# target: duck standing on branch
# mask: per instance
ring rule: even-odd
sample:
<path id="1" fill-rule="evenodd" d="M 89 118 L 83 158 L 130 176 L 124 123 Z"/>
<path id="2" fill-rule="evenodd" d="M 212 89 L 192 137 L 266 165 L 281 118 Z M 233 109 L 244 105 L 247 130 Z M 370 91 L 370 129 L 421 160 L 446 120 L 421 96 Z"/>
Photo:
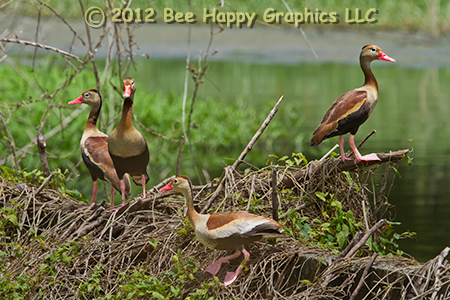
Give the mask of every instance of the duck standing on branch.
<path id="1" fill-rule="evenodd" d="M 364 85 L 348 92 L 343 95 L 335 101 L 325 115 L 322 121 L 313 134 L 310 145 L 315 146 L 319 144 L 325 139 L 339 135 L 339 142 L 342 161 L 352 160 L 344 156 L 344 140 L 342 135 L 350 132 L 349 143 L 355 155 L 355 163 L 362 161 L 377 161 L 381 159 L 374 153 L 362 156 L 355 145 L 354 136 L 358 130 L 359 126 L 363 124 L 368 118 L 372 112 L 378 100 L 378 85 L 370 67 L 370 63 L 374 60 L 383 60 L 391 62 L 395 62 L 395 60 L 385 54 L 378 46 L 372 45 L 367 45 L 362 48 L 360 56 L 360 64 L 365 76 L 365 81 Z"/>
<path id="2" fill-rule="evenodd" d="M 116 128 L 110 134 L 108 148 L 119 178 L 122 192 L 122 205 L 115 210 L 119 210 L 127 205 L 125 202 L 125 195 L 124 174 L 128 172 L 135 184 L 143 186 L 143 198 L 147 197 L 145 186 L 149 179 L 147 172 L 147 166 L 149 162 L 149 153 L 146 141 L 144 137 L 134 126 L 132 121 L 133 115 L 133 104 L 136 87 L 132 78 L 128 77 L 123 80 L 123 94 L 124 100 L 121 120 Z"/>
<path id="3" fill-rule="evenodd" d="M 108 136 L 99 130 L 96 125 L 102 106 L 102 100 L 99 91 L 92 89 L 86 91 L 76 99 L 69 102 L 70 105 L 79 104 L 88 104 L 91 108 L 90 113 L 84 130 L 80 144 L 82 156 L 83 160 L 89 171 L 94 184 L 93 189 L 93 195 L 91 204 L 95 202 L 98 188 L 97 178 L 111 183 L 111 207 L 114 203 L 114 188 L 121 193 L 120 185 L 120 181 L 111 158 L 108 151 Z M 128 198 L 130 194 L 130 183 L 127 176 L 124 181 L 125 193 L 125 197 Z"/>
<path id="4" fill-rule="evenodd" d="M 222 263 L 227 263 L 232 259 L 239 257 L 242 251 L 245 258 L 235 272 L 227 272 L 224 282 L 225 285 L 229 285 L 235 281 L 238 275 L 242 272 L 242 268 L 248 260 L 250 255 L 243 247 L 252 242 L 259 240 L 264 237 L 268 238 L 275 237 L 287 237 L 280 232 L 282 226 L 277 222 L 267 218 L 243 212 L 233 212 L 214 215 L 200 214 L 195 210 L 193 203 L 193 198 L 192 185 L 189 177 L 183 175 L 175 178 L 167 185 L 159 191 L 165 193 L 171 192 L 182 193 L 186 199 L 187 205 L 187 215 L 194 228 L 196 236 L 201 243 L 211 248 L 222 250 L 237 250 L 234 254 L 220 259 L 209 266 L 204 270 L 215 276 L 220 269 Z"/>

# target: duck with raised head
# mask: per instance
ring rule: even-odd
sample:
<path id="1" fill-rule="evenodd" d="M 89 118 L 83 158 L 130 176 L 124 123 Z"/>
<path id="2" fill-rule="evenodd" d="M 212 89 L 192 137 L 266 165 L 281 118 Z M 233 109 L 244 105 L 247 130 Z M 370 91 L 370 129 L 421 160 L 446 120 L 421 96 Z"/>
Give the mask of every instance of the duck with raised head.
<path id="1" fill-rule="evenodd" d="M 370 68 L 370 63 L 375 60 L 383 60 L 391 62 L 395 62 L 395 60 L 384 53 L 378 46 L 372 45 L 367 45 L 362 48 L 360 55 L 360 65 L 365 77 L 364 85 L 348 92 L 343 95 L 335 101 L 326 113 L 322 121 L 313 134 L 310 145 L 315 146 L 319 144 L 324 140 L 339 135 L 339 142 L 342 161 L 352 160 L 344 156 L 344 142 L 343 135 L 350 132 L 349 143 L 355 155 L 355 163 L 369 161 L 376 161 L 380 160 L 375 153 L 362 156 L 355 145 L 354 137 L 360 127 L 368 118 L 372 112 L 378 100 L 378 84 Z"/>
<path id="2" fill-rule="evenodd" d="M 187 203 L 187 214 L 190 221 L 194 228 L 196 236 L 201 243 L 208 247 L 221 250 L 235 250 L 235 254 L 221 258 L 206 268 L 205 271 L 211 273 L 214 277 L 220 269 L 222 264 L 240 256 L 242 251 L 244 255 L 244 259 L 235 272 L 227 272 L 224 282 L 225 285 L 231 285 L 242 271 L 242 267 L 248 260 L 250 255 L 244 248 L 245 245 L 254 242 L 263 238 L 282 237 L 287 237 L 281 233 L 282 225 L 271 219 L 244 212 L 234 212 L 211 215 L 207 214 L 199 214 L 195 209 L 193 203 L 193 198 L 192 185 L 189 177 L 182 175 L 174 178 L 168 185 L 159 190 L 163 193 L 175 192 L 183 194 Z"/>
<path id="3" fill-rule="evenodd" d="M 123 80 L 123 94 L 124 100 L 121 120 L 116 128 L 110 133 L 108 145 L 109 151 L 121 183 L 120 184 L 122 191 L 122 205 L 115 210 L 119 210 L 127 205 L 125 201 L 125 196 L 123 180 L 125 173 L 128 173 L 135 184 L 143 187 L 143 198 L 147 197 L 145 185 L 149 179 L 147 172 L 147 166 L 149 162 L 149 153 L 147 143 L 144 137 L 133 125 L 133 105 L 136 86 L 132 78 L 128 77 Z"/>
<path id="4" fill-rule="evenodd" d="M 90 173 L 94 183 L 93 188 L 93 195 L 91 203 L 92 204 L 96 201 L 96 197 L 98 188 L 97 178 L 109 182 L 111 185 L 111 207 L 114 203 L 114 188 L 120 193 L 122 192 L 120 186 L 120 181 L 111 158 L 108 151 L 108 136 L 97 128 L 97 122 L 102 106 L 102 99 L 99 91 L 93 89 L 84 91 L 78 98 L 69 102 L 70 105 L 79 104 L 85 104 L 89 105 L 91 109 L 80 143 L 82 158 Z M 125 197 L 128 198 L 130 194 L 130 183 L 127 176 L 124 181 L 125 193 Z"/>

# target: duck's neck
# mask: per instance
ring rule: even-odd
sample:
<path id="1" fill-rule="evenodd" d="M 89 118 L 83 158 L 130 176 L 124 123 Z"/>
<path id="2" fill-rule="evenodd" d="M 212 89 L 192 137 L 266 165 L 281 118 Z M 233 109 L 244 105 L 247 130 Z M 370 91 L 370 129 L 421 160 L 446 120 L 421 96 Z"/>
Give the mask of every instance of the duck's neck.
<path id="1" fill-rule="evenodd" d="M 130 97 L 126 98 L 124 101 L 121 119 L 119 123 L 119 126 L 126 127 L 133 127 L 132 118 L 133 120 L 133 102 L 134 94 L 131 94 Z"/>
<path id="2" fill-rule="evenodd" d="M 371 61 L 366 59 L 360 59 L 360 61 L 361 69 L 362 69 L 365 76 L 365 79 L 364 86 L 369 86 L 374 87 L 378 92 L 378 85 L 375 77 L 371 70 L 370 65 Z"/>
<path id="3" fill-rule="evenodd" d="M 85 129 L 95 127 L 97 127 L 97 122 L 101 109 L 102 103 L 100 102 L 97 104 L 95 104 L 91 106 L 91 108 L 89 116 L 86 124 Z"/>
<path id="4" fill-rule="evenodd" d="M 190 183 L 190 187 L 189 190 L 184 191 L 183 194 L 186 200 L 187 206 L 187 214 L 189 218 L 191 223 L 193 224 L 194 228 L 196 227 L 196 223 L 200 214 L 195 210 L 193 202 L 193 197 L 192 186 Z"/>

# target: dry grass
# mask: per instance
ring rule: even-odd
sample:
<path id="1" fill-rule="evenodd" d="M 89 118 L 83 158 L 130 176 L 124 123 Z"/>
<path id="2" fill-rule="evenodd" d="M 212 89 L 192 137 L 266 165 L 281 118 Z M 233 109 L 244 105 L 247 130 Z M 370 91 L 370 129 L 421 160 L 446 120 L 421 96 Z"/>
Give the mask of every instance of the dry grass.
<path id="1" fill-rule="evenodd" d="M 292 238 L 278 239 L 273 245 L 265 240 L 248 246 L 251 257 L 248 264 L 249 268 L 231 287 L 215 284 L 211 276 L 200 273 L 204 268 L 218 258 L 224 255 L 223 251 L 214 251 L 206 248 L 195 239 L 191 226 L 184 218 L 184 199 L 178 196 L 162 197 L 152 190 L 150 199 L 133 199 L 128 207 L 118 213 L 108 213 L 100 206 L 74 211 L 81 203 L 52 189 L 44 189 L 37 195 L 38 186 L 24 183 L 14 183 L 3 179 L 1 183 L 1 202 L 3 207 L 13 208 L 17 214 L 18 226 L 8 223 L 5 227 L 6 236 L 0 238 L 6 254 L 2 258 L 8 272 L 3 279 L 11 280 L 25 274 L 31 278 L 25 299 L 77 299 L 81 298 L 90 299 L 123 293 L 125 285 L 133 280 L 132 274 L 136 272 L 148 278 L 156 278 L 174 285 L 179 283 L 166 275 L 176 264 L 177 251 L 181 253 L 184 261 L 192 261 L 198 269 L 192 269 L 193 278 L 183 285 L 183 299 L 207 283 L 212 285 L 206 291 L 216 299 L 260 299 L 264 298 L 291 299 L 305 298 L 314 299 L 340 299 L 352 293 L 372 252 L 365 246 L 360 257 L 345 260 L 331 268 L 325 268 L 337 258 L 328 250 L 311 246 L 311 241 Z M 353 210 L 356 221 L 364 222 L 361 201 L 366 202 L 368 227 L 372 227 L 379 215 L 385 217 L 387 211 L 380 205 L 386 199 L 392 177 L 388 176 L 391 168 L 389 164 L 363 169 L 348 174 L 337 172 L 334 159 L 330 159 L 321 164 L 313 161 L 306 166 L 285 168 L 278 167 L 278 186 L 287 176 L 294 180 L 294 188 L 278 189 L 281 213 L 300 207 L 299 214 L 327 222 L 327 204 L 316 196 L 316 192 L 331 193 L 341 202 L 344 211 Z M 430 265 L 422 267 L 413 260 L 397 257 L 389 258 L 378 258 L 367 278 L 367 283 L 360 293 L 380 299 L 384 296 L 388 299 L 412 291 L 406 284 L 416 282 L 414 275 L 426 269 L 429 273 L 427 287 L 432 289 L 434 283 L 443 290 L 450 275 L 444 264 L 433 268 L 440 270 L 440 282 L 433 279 Z M 214 202 L 211 212 L 245 210 L 250 193 L 254 202 L 249 211 L 269 217 L 271 210 L 271 179 L 273 166 L 260 170 L 249 168 L 242 173 L 225 169 L 225 187 L 220 199 Z M 196 202 L 202 207 L 211 194 L 212 187 L 196 187 Z M 218 275 L 222 281 L 226 272 L 236 268 L 241 260 L 237 259 L 232 264 L 224 266 Z M 282 214 L 280 221 L 287 228 L 294 226 L 291 219 Z M 97 293 L 82 289 L 94 281 L 97 277 Z M 325 274 L 334 274 L 330 283 L 322 287 Z M 379 187 L 372 193 L 373 182 L 379 182 Z M 301 171 L 304 176 L 300 178 L 296 177 Z M 150 281 L 143 282 L 150 287 Z M 149 295 L 140 298 L 150 299 Z M 375 236 L 382 234 L 382 229 Z"/>

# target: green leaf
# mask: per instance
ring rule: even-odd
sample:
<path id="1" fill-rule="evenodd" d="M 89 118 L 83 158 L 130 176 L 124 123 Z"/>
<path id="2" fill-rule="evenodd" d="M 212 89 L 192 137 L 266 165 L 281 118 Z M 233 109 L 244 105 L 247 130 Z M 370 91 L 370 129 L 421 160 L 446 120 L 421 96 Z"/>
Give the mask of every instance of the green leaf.
<path id="1" fill-rule="evenodd" d="M 327 202 L 326 195 L 327 197 L 328 193 L 325 194 L 321 192 L 315 192 L 315 195 L 321 200 L 325 202 Z"/>
<path id="2" fill-rule="evenodd" d="M 399 171 L 391 164 L 391 168 L 392 168 L 399 178 L 403 178 L 402 177 Z"/>

